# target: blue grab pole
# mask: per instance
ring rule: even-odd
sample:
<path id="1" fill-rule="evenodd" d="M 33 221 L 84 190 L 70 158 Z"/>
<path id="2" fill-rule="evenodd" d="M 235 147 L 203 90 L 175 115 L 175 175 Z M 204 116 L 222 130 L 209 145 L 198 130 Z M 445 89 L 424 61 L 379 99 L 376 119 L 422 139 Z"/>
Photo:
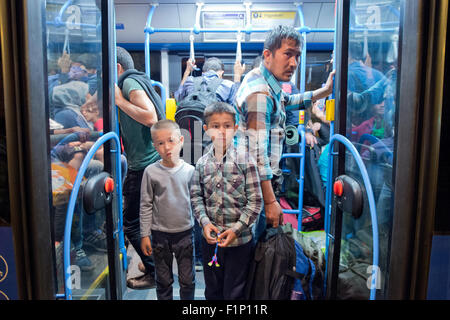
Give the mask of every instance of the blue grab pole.
<path id="1" fill-rule="evenodd" d="M 303 46 L 301 54 L 300 69 L 300 92 L 304 93 L 305 89 L 305 85 L 306 65 L 306 32 L 304 22 L 304 17 L 302 9 L 303 8 L 299 5 L 297 8 L 300 22 L 300 26 L 299 31 L 300 32 L 303 39 Z"/>
<path id="2" fill-rule="evenodd" d="M 145 72 L 150 79 L 150 32 L 145 31 Z M 147 19 L 145 30 L 147 30 L 151 29 L 151 23 L 152 19 L 156 6 L 154 5 L 151 6 Z"/>
<path id="3" fill-rule="evenodd" d="M 112 132 L 108 132 L 98 139 L 94 144 L 86 155 L 81 165 L 77 174 L 69 200 L 66 216 L 63 253 L 64 257 L 64 267 L 65 289 L 65 296 L 67 300 L 72 300 L 72 285 L 70 277 L 70 255 L 71 233 L 74 210 L 80 186 L 86 170 L 90 161 L 94 156 L 97 150 L 108 140 L 114 140 L 117 149 L 120 149 L 120 140 L 116 133 Z M 121 169 L 117 173 L 117 178 L 116 185 L 118 194 L 121 194 L 122 190 L 121 175 Z M 116 152 L 116 161 L 120 162 L 120 153 Z M 126 258 L 126 251 L 125 256 Z"/>
<path id="4" fill-rule="evenodd" d="M 296 180 L 299 184 L 299 190 L 298 209 L 296 210 L 283 209 L 282 212 L 288 214 L 298 214 L 298 228 L 297 226 L 298 231 L 302 231 L 302 216 L 303 200 L 304 178 L 305 156 L 305 148 L 306 144 L 305 139 L 305 132 L 304 125 L 300 124 L 298 127 L 298 131 L 300 138 L 299 146 L 300 148 L 300 153 L 285 153 L 281 155 L 280 163 L 283 159 L 290 158 L 300 158 L 300 167 L 299 178 Z"/>
<path id="5" fill-rule="evenodd" d="M 371 220 L 372 226 L 373 248 L 372 273 L 371 277 L 370 300 L 376 300 L 376 285 L 379 275 L 378 276 L 379 264 L 379 242 L 378 225 L 375 201 L 371 184 L 370 179 L 365 166 L 358 152 L 353 144 L 345 137 L 339 134 L 334 134 L 330 139 L 330 151 L 328 157 L 328 169 L 326 199 L 327 199 L 326 216 L 327 217 L 331 215 L 331 205 L 329 205 L 331 201 L 331 181 L 332 175 L 330 171 L 333 153 L 332 147 L 334 142 L 340 142 L 350 151 L 361 173 L 368 198 Z M 329 230 L 326 230 L 327 239 L 326 244 L 326 256 L 328 255 L 329 239 Z M 327 262 L 327 268 L 328 266 L 328 260 Z M 329 229 L 329 224 L 327 226 Z"/>
<path id="6" fill-rule="evenodd" d="M 124 233 L 123 228 L 123 214 L 122 191 L 122 180 L 121 154 L 121 144 L 117 148 L 117 152 L 119 160 L 116 163 L 116 172 L 120 172 L 120 178 L 119 187 L 120 191 L 118 194 L 119 201 L 118 202 L 118 213 L 119 217 L 118 222 L 119 244 L 120 250 L 122 254 L 123 268 L 126 272 L 128 266 L 127 257 L 127 251 L 125 247 Z M 119 113 L 119 108 L 114 104 L 115 108 L 115 112 L 114 131 L 118 138 L 120 136 Z M 117 64 L 117 52 L 115 49 L 113 54 L 114 60 L 114 66 L 118 65 Z M 117 69 L 115 66 L 114 71 L 115 82 L 117 85 L 118 79 Z M 113 32 L 113 42 L 116 47 L 116 32 Z M 115 26 L 115 11 L 113 14 L 113 22 Z"/>
<path id="7" fill-rule="evenodd" d="M 156 6 L 152 5 L 148 15 L 145 30 L 145 71 L 149 79 L 150 78 L 151 79 L 150 52 L 150 34 L 154 32 L 152 32 L 146 31 L 148 30 L 152 30 L 151 23 Z M 153 86 L 156 86 L 160 88 L 161 92 L 161 98 L 165 111 L 166 105 L 166 90 L 162 84 L 163 83 L 161 83 L 157 81 L 151 80 L 151 82 Z"/>
<path id="8" fill-rule="evenodd" d="M 272 30 L 271 28 L 250 28 L 252 29 L 232 28 L 228 29 L 222 28 L 200 28 L 195 30 L 195 34 L 202 33 L 209 33 L 207 32 L 216 33 L 227 33 L 246 32 L 247 34 L 252 33 L 263 33 L 268 32 Z M 144 30 L 144 32 L 151 34 L 159 32 L 160 33 L 177 33 L 184 32 L 189 33 L 194 29 L 190 28 L 155 28 L 148 26 Z M 334 32 L 334 29 L 326 28 L 315 28 L 301 27 L 295 29 L 299 31 L 299 32 L 303 32 L 307 33 L 314 32 L 320 32 L 325 33 L 330 32 Z"/>
<path id="9" fill-rule="evenodd" d="M 302 218 L 303 200 L 304 182 L 305 160 L 305 155 L 306 157 L 305 150 L 306 146 L 305 133 L 305 126 L 301 123 L 298 128 L 299 135 L 301 140 L 300 145 L 301 154 L 303 155 L 300 159 L 300 166 L 299 187 L 298 208 L 299 212 L 298 217 L 298 230 L 302 232 Z"/>

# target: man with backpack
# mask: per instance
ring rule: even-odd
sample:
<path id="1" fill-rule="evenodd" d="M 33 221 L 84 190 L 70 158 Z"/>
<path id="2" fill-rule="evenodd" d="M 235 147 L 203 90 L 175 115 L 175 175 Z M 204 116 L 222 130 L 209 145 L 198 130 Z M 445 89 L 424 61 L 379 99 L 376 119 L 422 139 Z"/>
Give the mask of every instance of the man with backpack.
<path id="1" fill-rule="evenodd" d="M 203 112 L 206 107 L 212 103 L 217 101 L 232 104 L 240 84 L 240 79 L 245 70 L 245 65 L 241 65 L 239 61 L 236 62 L 234 69 L 234 82 L 222 78 L 224 73 L 224 66 L 221 60 L 215 57 L 207 58 L 202 68 L 203 74 L 197 77 L 189 76 L 194 67 L 193 62 L 188 59 L 185 73 L 178 89 L 174 95 L 177 102 L 177 110 L 175 114 L 175 120 L 178 124 L 185 138 L 185 146 L 183 150 L 183 159 L 192 165 L 195 165 L 197 160 L 202 156 L 202 152 L 209 143 L 209 141 L 204 139 L 204 132 L 202 128 L 203 122 Z"/>
<path id="2" fill-rule="evenodd" d="M 236 64 L 234 68 L 235 73 L 234 76 L 234 82 L 229 80 L 223 79 L 224 69 L 224 64 L 218 57 L 211 57 L 205 60 L 202 70 L 202 76 L 196 77 L 189 76 L 194 67 L 193 62 L 189 60 L 187 61 L 187 65 L 185 73 L 178 89 L 174 95 L 178 104 L 196 89 L 195 83 L 201 79 L 209 86 L 216 89 L 212 91 L 215 92 L 217 97 L 217 101 L 220 101 L 232 104 L 235 96 L 240 84 L 241 77 L 245 70 L 245 65 Z"/>
<path id="3" fill-rule="evenodd" d="M 139 215 L 141 180 L 146 167 L 160 159 L 159 155 L 153 145 L 149 128 L 165 115 L 161 111 L 162 105 L 160 97 L 147 91 L 152 90 L 150 80 L 144 73 L 134 70 L 134 63 L 130 54 L 123 48 L 117 46 L 117 70 L 119 79 L 115 89 L 115 102 L 119 109 L 119 122 L 122 141 L 128 164 L 128 169 L 123 186 L 123 199 L 124 233 L 140 257 L 145 268 L 139 267 L 140 271 L 144 272 L 143 276 L 127 280 L 128 287 L 135 289 L 148 289 L 156 286 L 154 278 L 155 272 L 153 258 L 143 254 L 140 245 L 140 224 Z"/>

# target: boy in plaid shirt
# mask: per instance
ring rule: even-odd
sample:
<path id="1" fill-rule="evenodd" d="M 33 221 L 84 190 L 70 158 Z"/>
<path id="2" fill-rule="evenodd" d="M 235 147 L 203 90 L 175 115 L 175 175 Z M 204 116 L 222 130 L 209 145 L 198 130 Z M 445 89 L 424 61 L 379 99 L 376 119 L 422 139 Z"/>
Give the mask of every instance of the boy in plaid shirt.
<path id="1" fill-rule="evenodd" d="M 244 298 L 244 290 L 253 247 L 250 226 L 256 219 L 262 208 L 262 196 L 257 166 L 255 161 L 250 157 L 237 151 L 233 144 L 233 138 L 238 127 L 235 120 L 236 113 L 233 107 L 223 102 L 215 102 L 206 108 L 204 112 L 204 128 L 207 134 L 211 137 L 212 145 L 205 155 L 198 160 L 191 184 L 191 201 L 194 214 L 203 229 L 202 250 L 205 284 L 205 299 L 210 300 L 231 300 Z M 208 265 L 215 252 L 218 241 L 217 260 L 220 266 Z"/>

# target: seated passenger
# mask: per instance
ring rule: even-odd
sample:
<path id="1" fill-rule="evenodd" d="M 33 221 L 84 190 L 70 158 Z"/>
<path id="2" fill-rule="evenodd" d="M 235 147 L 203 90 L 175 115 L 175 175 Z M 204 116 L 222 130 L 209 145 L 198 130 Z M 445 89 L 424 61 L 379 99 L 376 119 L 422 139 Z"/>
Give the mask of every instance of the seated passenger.
<path id="1" fill-rule="evenodd" d="M 384 100 L 381 103 L 373 105 L 372 110 L 373 116 L 369 119 L 361 123 L 360 125 L 352 127 L 352 140 L 358 142 L 360 138 L 363 134 L 370 134 L 382 140 L 385 136 L 384 110 Z"/>
<path id="2" fill-rule="evenodd" d="M 74 80 L 79 81 L 83 81 L 89 85 L 89 94 L 92 95 L 97 91 L 97 69 L 96 56 L 89 53 L 73 56 L 72 57 L 66 52 L 58 59 L 57 63 L 60 73 L 52 63 L 49 67 L 49 95 L 51 96 L 54 87 Z"/>
<path id="3" fill-rule="evenodd" d="M 76 133 L 73 138 L 77 141 L 70 140 L 66 143 L 62 140 L 55 146 L 51 149 L 53 198 L 54 212 L 55 244 L 57 247 L 62 240 L 63 242 L 68 201 L 76 175 L 84 159 L 86 154 L 94 143 L 88 140 L 90 130 L 78 127 L 62 129 L 62 125 L 51 119 L 50 119 L 50 131 L 55 134 Z M 74 210 L 74 217 L 72 229 L 72 246 L 75 253 L 75 259 L 74 264 L 79 266 L 82 271 L 91 271 L 95 267 L 83 248 L 87 247 L 102 252 L 106 252 L 106 236 L 101 228 L 98 227 L 97 216 L 101 216 L 98 220 L 104 220 L 104 212 L 100 211 L 93 215 L 87 215 L 82 208 L 82 204 L 81 200 L 77 200 Z M 91 160 L 83 177 L 88 178 L 97 174 L 103 171 L 103 163 L 97 160 Z"/>
<path id="4" fill-rule="evenodd" d="M 93 129 L 93 125 L 88 122 L 80 112 L 80 107 L 85 103 L 88 92 L 88 84 L 81 81 L 73 81 L 57 86 L 53 89 L 53 93 L 50 99 L 50 104 L 54 110 L 54 120 L 61 124 L 66 128 L 79 127 Z"/>

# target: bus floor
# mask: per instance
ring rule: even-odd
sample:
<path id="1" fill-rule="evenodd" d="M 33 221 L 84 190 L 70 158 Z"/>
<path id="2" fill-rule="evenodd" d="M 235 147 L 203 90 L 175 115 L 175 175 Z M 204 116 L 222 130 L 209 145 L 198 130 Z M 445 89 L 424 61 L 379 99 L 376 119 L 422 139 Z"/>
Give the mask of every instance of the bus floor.
<path id="1" fill-rule="evenodd" d="M 143 290 L 135 290 L 127 287 L 122 299 L 127 300 L 157 300 L 156 292 L 156 288 Z M 127 250 L 128 262 L 129 260 L 127 279 L 137 277 L 144 274 L 138 270 L 138 264 L 141 260 L 134 249 L 130 244 Z M 204 294 L 205 284 L 204 280 L 203 271 L 196 271 L 195 275 L 196 279 L 195 300 L 205 300 Z M 180 300 L 179 291 L 178 274 L 177 263 L 174 257 L 173 268 L 174 277 L 173 290 L 173 296 L 174 300 Z"/>

